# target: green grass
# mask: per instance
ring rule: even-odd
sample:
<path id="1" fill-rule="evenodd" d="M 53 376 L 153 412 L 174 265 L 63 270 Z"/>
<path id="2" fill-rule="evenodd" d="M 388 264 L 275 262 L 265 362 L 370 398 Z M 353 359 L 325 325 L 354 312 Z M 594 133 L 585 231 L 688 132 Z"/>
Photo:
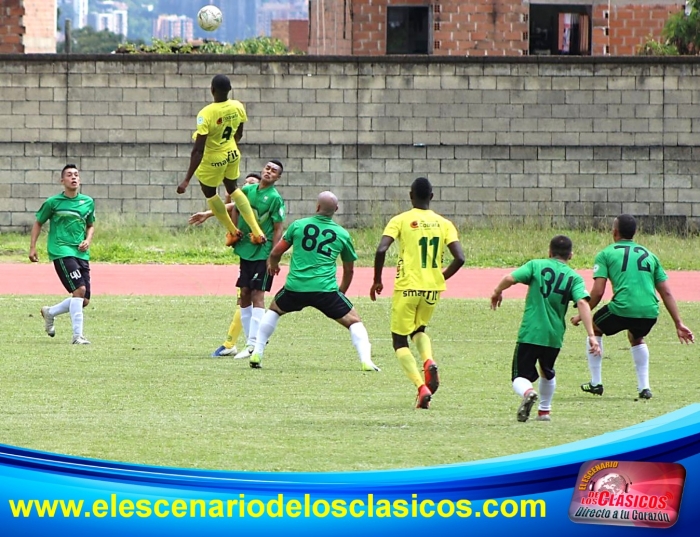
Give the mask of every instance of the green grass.
<path id="1" fill-rule="evenodd" d="M 233 307 L 229 297 L 96 297 L 85 313 L 86 333 L 92 346 L 71 346 L 69 316 L 58 318 L 56 338 L 44 335 L 39 308 L 57 297 L 0 297 L 0 336 L 4 346 L 0 358 L 0 443 L 87 457 L 168 466 L 271 471 L 332 471 L 401 468 L 462 462 L 534 450 L 594 436 L 648 420 L 700 400 L 700 370 L 697 366 L 697 348 L 679 345 L 666 313 L 650 336 L 652 400 L 635 402 L 636 379 L 627 341 L 623 335 L 607 339 L 604 366 L 605 396 L 597 397 L 581 393 L 577 385 L 588 380 L 583 330 L 570 328 L 557 368 L 558 384 L 551 423 L 517 423 L 514 416 L 519 402 L 510 385 L 511 358 L 523 303 L 507 299 L 499 312 L 489 311 L 487 301 L 443 300 L 429 329 L 443 382 L 430 411 L 413 410 L 415 389 L 404 376 L 391 349 L 388 325 L 389 301 L 356 300 L 373 342 L 373 358 L 384 370 L 380 373 L 362 373 L 347 331 L 311 311 L 282 319 L 266 353 L 263 370 L 250 370 L 246 362 L 207 357 L 224 337 Z M 680 304 L 684 318 L 689 326 L 700 327 L 700 304 Z"/>
<path id="2" fill-rule="evenodd" d="M 168 228 L 152 223 L 137 223 L 134 218 L 109 215 L 97 223 L 97 229 L 91 252 L 92 262 L 133 263 L 230 264 L 235 257 L 223 244 L 224 236 L 223 228 L 212 219 L 200 227 L 184 226 L 177 228 Z M 562 233 L 570 236 L 574 243 L 574 257 L 571 264 L 574 268 L 590 268 L 596 253 L 612 241 L 611 232 L 595 230 L 569 230 L 531 221 L 524 224 L 515 224 L 502 220 L 493 220 L 486 227 L 464 226 L 459 231 L 467 259 L 466 267 L 516 267 L 530 259 L 547 255 L 548 244 L 553 235 Z M 667 270 L 700 270 L 700 257 L 694 253 L 700 250 L 700 235 L 681 236 L 669 233 L 647 234 L 639 233 L 636 239 L 657 254 Z M 373 264 L 374 253 L 382 232 L 382 227 L 378 225 L 371 228 L 351 230 L 359 258 L 357 266 L 369 266 Z M 0 262 L 27 262 L 29 235 L 13 234 L 0 235 Z M 45 259 L 46 234 L 42 233 L 38 246 L 41 257 Z M 395 262 L 396 250 L 393 246 L 387 258 L 387 265 Z"/>

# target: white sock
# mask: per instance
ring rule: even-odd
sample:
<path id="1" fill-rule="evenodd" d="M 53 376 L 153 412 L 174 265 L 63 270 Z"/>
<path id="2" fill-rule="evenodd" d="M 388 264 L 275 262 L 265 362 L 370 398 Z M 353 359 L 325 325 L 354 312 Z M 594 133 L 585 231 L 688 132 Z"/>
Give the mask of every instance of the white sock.
<path id="1" fill-rule="evenodd" d="M 261 357 L 262 357 L 266 344 L 276 328 L 278 322 L 281 316 L 271 310 L 267 310 L 264 314 L 259 322 L 259 326 L 256 338 L 255 348 L 253 353 Z"/>
<path id="2" fill-rule="evenodd" d="M 49 314 L 53 316 L 64 314 L 69 312 L 72 297 L 69 297 L 59 303 L 54 305 L 49 308 Z"/>
<path id="3" fill-rule="evenodd" d="M 512 384 L 515 391 L 520 397 L 524 397 L 526 392 L 533 389 L 532 383 L 528 380 L 522 377 L 518 377 L 513 380 Z"/>
<path id="4" fill-rule="evenodd" d="M 539 395 L 540 397 L 539 410 L 544 411 L 550 411 L 552 399 L 556 388 L 556 376 L 550 380 L 540 376 L 539 385 Z"/>
<path id="5" fill-rule="evenodd" d="M 245 336 L 248 338 L 250 337 L 250 327 L 253 309 L 252 305 L 247 307 L 240 307 L 241 315 L 241 321 Z"/>
<path id="6" fill-rule="evenodd" d="M 371 354 L 371 342 L 370 344 L 368 333 L 362 322 L 352 324 L 349 328 L 352 342 L 360 358 L 361 362 L 372 363 Z"/>
<path id="7" fill-rule="evenodd" d="M 69 308 L 73 331 L 73 336 L 79 336 L 83 334 L 83 297 L 72 297 L 70 300 Z"/>
<path id="8" fill-rule="evenodd" d="M 265 312 L 265 308 L 252 307 L 252 313 L 251 318 L 249 322 L 249 328 L 247 344 L 248 347 L 252 346 L 254 347 L 256 343 L 256 339 L 261 319 L 263 318 Z"/>
<path id="9" fill-rule="evenodd" d="M 645 343 L 632 347 L 631 350 L 632 356 L 635 364 L 638 381 L 638 390 L 649 389 L 649 354 L 648 347 Z"/>
<path id="10" fill-rule="evenodd" d="M 602 336 L 595 336 L 598 342 L 602 353 L 598 356 L 591 353 L 588 348 L 588 342 L 586 342 L 586 348 L 589 370 L 591 374 L 591 385 L 602 385 L 602 369 L 603 347 L 603 340 Z"/>

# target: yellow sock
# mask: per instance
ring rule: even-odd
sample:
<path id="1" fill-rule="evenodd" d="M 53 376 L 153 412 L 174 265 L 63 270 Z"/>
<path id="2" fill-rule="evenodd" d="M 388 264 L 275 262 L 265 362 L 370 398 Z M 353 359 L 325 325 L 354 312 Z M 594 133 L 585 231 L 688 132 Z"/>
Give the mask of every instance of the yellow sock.
<path id="1" fill-rule="evenodd" d="M 398 360 L 407 377 L 414 383 L 417 388 L 424 384 L 424 382 L 417 367 L 415 359 L 408 347 L 403 347 L 394 351 Z"/>
<path id="2" fill-rule="evenodd" d="M 231 195 L 238 211 L 245 221 L 250 227 L 254 235 L 262 237 L 263 233 L 258 223 L 251 207 L 249 201 L 245 195 L 240 189 L 236 189 Z"/>
<path id="3" fill-rule="evenodd" d="M 423 332 L 419 332 L 414 335 L 412 339 L 416 346 L 419 352 L 421 358 L 424 364 L 428 360 L 433 359 L 431 341 L 428 335 Z"/>
<path id="4" fill-rule="evenodd" d="M 230 349 L 234 347 L 242 330 L 241 315 L 240 310 L 241 309 L 237 308 L 232 321 L 228 330 L 227 336 L 226 340 L 223 345 L 225 348 Z"/>
<path id="5" fill-rule="evenodd" d="M 223 202 L 220 197 L 218 195 L 207 199 L 207 203 L 215 217 L 225 226 L 230 233 L 235 234 L 238 232 L 238 228 L 234 224 Z"/>

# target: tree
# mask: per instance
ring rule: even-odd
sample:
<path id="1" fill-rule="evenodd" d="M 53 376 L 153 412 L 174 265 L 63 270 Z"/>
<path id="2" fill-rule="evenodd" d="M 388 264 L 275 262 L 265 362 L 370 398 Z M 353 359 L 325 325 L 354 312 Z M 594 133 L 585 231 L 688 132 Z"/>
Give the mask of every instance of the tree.
<path id="1" fill-rule="evenodd" d="M 116 50 L 122 40 L 122 36 L 116 34 L 105 29 L 99 32 L 88 26 L 83 28 L 72 31 L 72 52 L 77 53 L 110 53 Z M 58 52 L 65 52 L 65 43 L 62 42 L 58 44 Z"/>
<path id="2" fill-rule="evenodd" d="M 662 34 L 668 44 L 675 46 L 679 54 L 684 55 L 696 55 L 700 54 L 700 0 L 689 0 L 685 9 L 669 17 L 663 29 Z"/>

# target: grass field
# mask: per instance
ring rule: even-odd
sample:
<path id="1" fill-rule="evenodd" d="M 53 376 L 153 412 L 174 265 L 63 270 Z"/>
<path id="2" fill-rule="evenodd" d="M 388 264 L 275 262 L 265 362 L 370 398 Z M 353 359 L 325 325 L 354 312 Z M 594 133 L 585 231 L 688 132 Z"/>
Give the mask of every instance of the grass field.
<path id="1" fill-rule="evenodd" d="M 109 215 L 97 222 L 95 238 L 91 250 L 92 262 L 127 263 L 174 263 L 197 264 L 206 263 L 227 264 L 232 262 L 233 253 L 223 246 L 224 233 L 221 226 L 212 219 L 200 227 L 165 228 L 154 224 L 138 224 L 134 219 Z M 482 227 L 461 227 L 460 232 L 468 267 L 516 267 L 530 259 L 547 255 L 548 243 L 553 236 L 561 233 L 569 235 L 574 243 L 574 257 L 571 264 L 574 268 L 591 268 L 596 253 L 612 241 L 610 232 L 590 229 L 574 231 L 540 224 L 534 221 L 518 225 L 502 220 L 495 220 Z M 700 251 L 700 235 L 681 236 L 667 233 L 651 234 L 639 233 L 636 239 L 659 256 L 666 270 L 700 270 L 700 258 L 695 252 Z M 371 266 L 382 229 L 379 225 L 375 228 L 351 230 L 359 258 L 357 266 Z M 29 234 L 3 234 L 0 246 L 0 262 L 27 262 Z M 44 260 L 46 234 L 42 233 L 38 246 L 40 255 Z M 387 258 L 387 265 L 395 260 L 396 251 L 393 246 Z"/>
<path id="2" fill-rule="evenodd" d="M 601 398 L 580 392 L 578 385 L 588 380 L 583 329 L 569 329 L 559 362 L 552 423 L 516 423 L 515 414 L 519 400 L 510 387 L 510 363 L 523 303 L 506 299 L 500 312 L 489 311 L 487 301 L 443 300 L 429 329 L 443 382 L 429 411 L 414 411 L 414 388 L 404 376 L 392 352 L 388 331 L 389 299 L 356 301 L 371 336 L 374 361 L 384 369 L 381 373 L 362 373 L 347 331 L 311 311 L 283 318 L 268 348 L 262 370 L 250 370 L 247 362 L 207 357 L 220 344 L 233 310 L 230 297 L 158 298 L 97 297 L 85 312 L 85 332 L 92 346 L 71 346 L 69 316 L 58 318 L 56 338 L 45 336 L 39 306 L 57 301 L 57 297 L 0 297 L 0 337 L 4 343 L 0 361 L 0 443 L 94 458 L 169 466 L 270 471 L 331 471 L 403 468 L 463 462 L 534 450 L 594 436 L 653 418 L 700 400 L 700 372 L 697 347 L 680 345 L 665 312 L 650 337 L 652 401 L 636 401 L 636 376 L 624 334 L 606 340 L 604 370 L 605 395 Z M 700 304 L 680 304 L 684 318 L 689 326 L 700 327 Z"/>

